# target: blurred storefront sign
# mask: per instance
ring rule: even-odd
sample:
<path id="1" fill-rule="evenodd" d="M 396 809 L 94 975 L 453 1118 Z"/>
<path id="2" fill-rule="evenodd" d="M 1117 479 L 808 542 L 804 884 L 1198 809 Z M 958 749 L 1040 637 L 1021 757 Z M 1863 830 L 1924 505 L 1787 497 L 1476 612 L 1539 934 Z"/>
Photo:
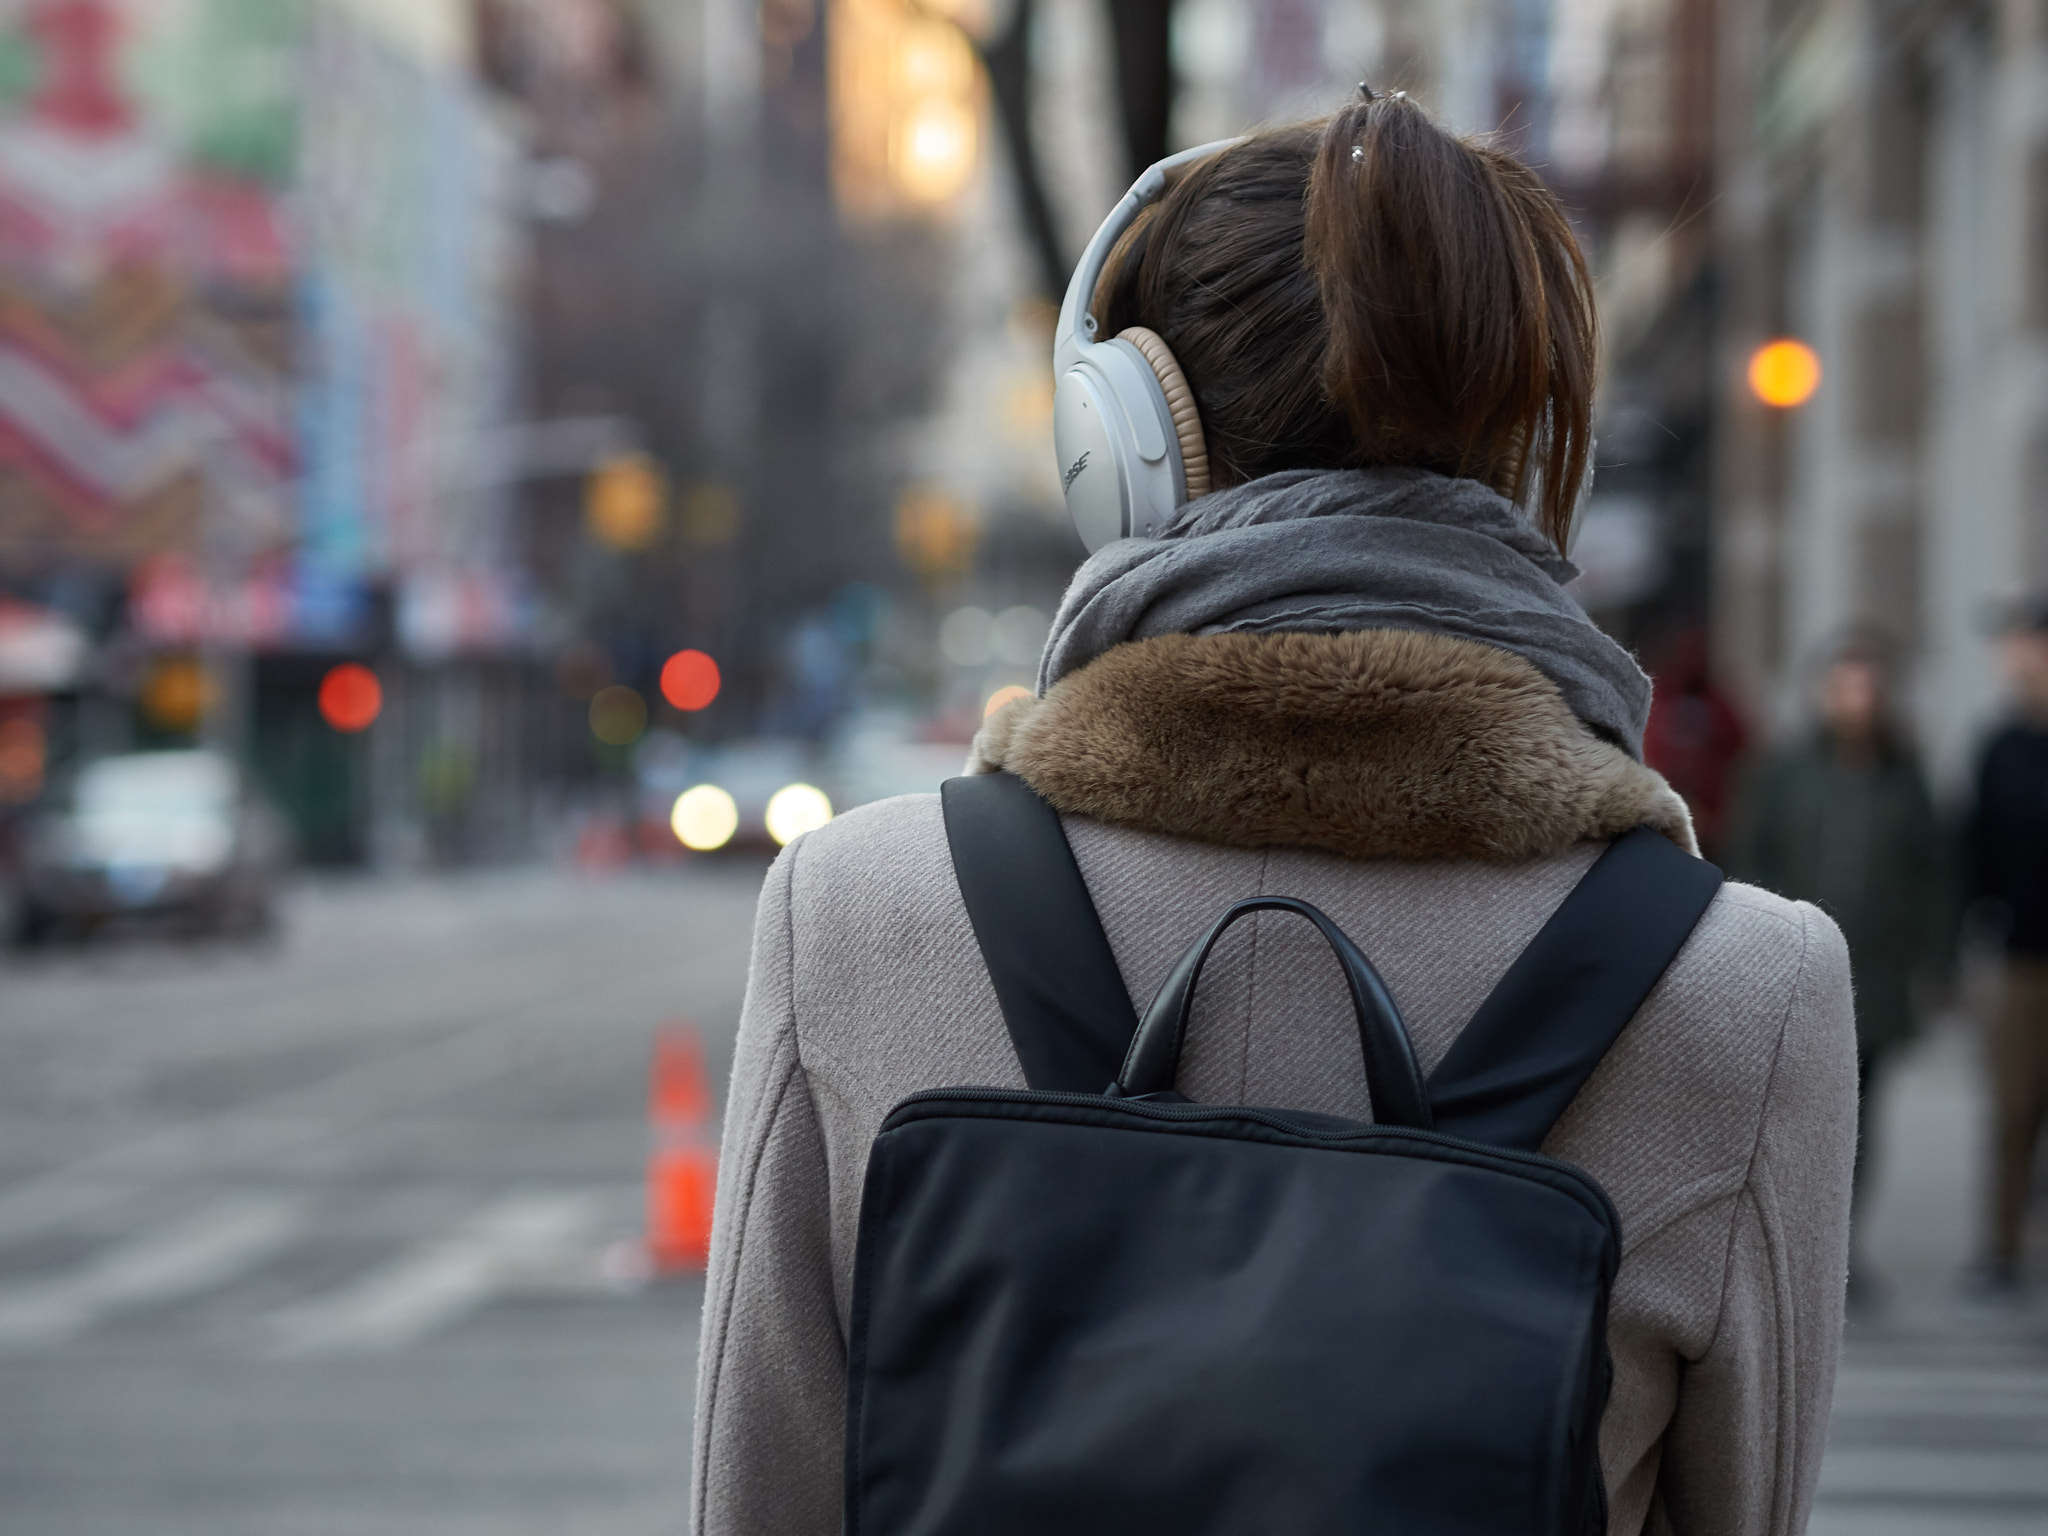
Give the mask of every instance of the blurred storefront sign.
<path id="1" fill-rule="evenodd" d="M 530 627 L 531 600 L 526 583 L 513 573 L 494 569 L 421 571 L 409 575 L 399 588 L 396 618 L 398 637 L 407 654 L 417 661 L 435 662 L 466 654 L 503 652 L 515 646 Z"/>
<path id="2" fill-rule="evenodd" d="M 159 645 L 223 644 L 264 649 L 291 647 L 314 649 L 356 647 L 367 637 L 372 609 L 363 585 L 283 560 L 266 562 L 244 578 L 228 583 L 210 582 L 196 564 L 184 556 L 165 554 L 144 559 L 131 572 L 128 607 L 134 628 L 145 639 Z"/>
<path id="3" fill-rule="evenodd" d="M 306 464 L 300 511 L 301 548 L 312 564 L 346 573 L 433 571 L 495 559 L 510 491 L 496 468 L 495 432 L 508 417 L 514 377 L 511 339 L 521 186 L 519 149 L 458 56 L 421 42 L 460 30 L 455 6 L 417 4 L 401 9 L 451 13 L 435 26 L 394 27 L 391 5 L 320 6 L 313 18 L 300 180 L 309 234 L 301 291 L 305 363 L 301 411 Z"/>
<path id="4" fill-rule="evenodd" d="M 280 323 L 287 312 L 290 260 L 283 197 L 294 153 L 289 53 L 301 8 L 290 0 L 198 0 L 175 6 L 119 0 L 35 0 L 0 11 L 0 551 L 19 565 L 72 559 L 106 563 L 195 543 L 212 502 L 232 512 L 242 541 L 262 545 L 282 538 L 295 453 Z"/>

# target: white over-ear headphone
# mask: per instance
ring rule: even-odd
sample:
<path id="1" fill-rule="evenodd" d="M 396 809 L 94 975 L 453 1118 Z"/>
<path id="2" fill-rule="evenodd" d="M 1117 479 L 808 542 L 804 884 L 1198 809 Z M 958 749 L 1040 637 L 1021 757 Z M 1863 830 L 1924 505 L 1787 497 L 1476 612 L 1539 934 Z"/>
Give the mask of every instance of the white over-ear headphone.
<path id="1" fill-rule="evenodd" d="M 1211 143 L 1176 154 L 1146 169 L 1096 232 L 1075 270 L 1061 308 L 1054 348 L 1054 434 L 1066 504 L 1089 553 L 1121 537 L 1160 537 L 1176 509 L 1209 490 L 1209 471 L 1202 429 L 1192 392 L 1169 347 L 1155 332 L 1136 326 L 1107 341 L 1095 341 L 1094 294 L 1109 253 L 1140 212 L 1164 191 L 1169 173 L 1238 142 L 1234 139 Z"/>
<path id="2" fill-rule="evenodd" d="M 1083 253 L 1064 296 L 1055 337 L 1054 440 L 1067 507 L 1086 549 L 1091 554 L 1120 537 L 1160 538 L 1176 510 L 1210 489 L 1207 450 L 1196 402 L 1184 374 L 1165 341 L 1149 328 L 1130 327 L 1108 341 L 1096 341 L 1092 301 L 1109 253 L 1143 210 L 1165 190 L 1168 174 L 1242 141 L 1230 138 L 1174 154 L 1147 169 L 1106 218 Z M 1567 555 L 1576 544 L 1590 498 L 1595 456 L 1589 443 L 1584 479 L 1578 490 L 1567 540 Z"/>

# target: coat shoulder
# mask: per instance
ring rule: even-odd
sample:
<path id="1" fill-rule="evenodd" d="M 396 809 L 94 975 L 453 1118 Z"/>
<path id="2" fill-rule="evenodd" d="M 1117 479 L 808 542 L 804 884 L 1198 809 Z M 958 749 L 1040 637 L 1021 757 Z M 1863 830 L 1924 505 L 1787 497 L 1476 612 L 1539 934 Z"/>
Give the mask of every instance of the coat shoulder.
<path id="1" fill-rule="evenodd" d="M 862 805 L 794 842 L 784 855 L 794 861 L 786 920 L 792 944 L 797 1035 L 813 1091 L 842 1132 L 838 1145 L 847 1157 L 866 1145 L 890 1107 L 910 1092 L 952 1082 L 1013 1083 L 1019 1072 L 951 864 L 940 796 L 929 792 Z"/>
<path id="2" fill-rule="evenodd" d="M 940 796 L 928 793 L 896 797 L 857 807 L 795 841 L 783 856 L 793 862 L 788 899 L 797 931 L 812 928 L 814 938 L 935 919 L 943 908 L 963 909 L 952 874 Z"/>
<path id="3" fill-rule="evenodd" d="M 796 845 L 806 878 L 815 878 L 880 861 L 923 860 L 935 847 L 944 850 L 945 837 L 940 795 L 923 792 L 874 801 L 839 814 L 823 826 L 804 835 Z"/>
<path id="4" fill-rule="evenodd" d="M 1770 1009 L 1797 1012 L 1795 1004 L 1838 992 L 1846 1000 L 1850 983 L 1848 952 L 1840 929 L 1828 914 L 1811 903 L 1786 899 L 1760 887 L 1731 879 L 1722 886 L 1666 978 L 1677 990 L 1715 999 L 1716 1007 L 1754 1014 L 1770 1034 Z"/>

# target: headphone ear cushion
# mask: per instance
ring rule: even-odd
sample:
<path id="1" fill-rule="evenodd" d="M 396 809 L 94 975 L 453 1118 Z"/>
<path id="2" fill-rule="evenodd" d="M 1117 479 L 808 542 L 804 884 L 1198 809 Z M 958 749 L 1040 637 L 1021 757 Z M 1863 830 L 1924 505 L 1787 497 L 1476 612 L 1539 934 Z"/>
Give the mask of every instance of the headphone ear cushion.
<path id="1" fill-rule="evenodd" d="M 1142 355 L 1162 388 L 1179 443 L 1189 501 L 1205 494 L 1211 489 L 1209 464 L 1204 434 L 1193 393 L 1181 368 L 1167 344 L 1155 331 L 1142 327 L 1131 327 L 1119 333 L 1118 339 L 1130 342 Z"/>

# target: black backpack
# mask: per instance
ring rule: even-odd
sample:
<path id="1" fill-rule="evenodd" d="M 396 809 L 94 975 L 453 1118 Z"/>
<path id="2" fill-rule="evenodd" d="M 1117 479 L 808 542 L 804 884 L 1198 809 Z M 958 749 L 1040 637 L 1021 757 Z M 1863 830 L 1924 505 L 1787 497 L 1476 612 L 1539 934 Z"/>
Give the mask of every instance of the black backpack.
<path id="1" fill-rule="evenodd" d="M 1589 1174 L 1535 1150 L 1685 941 L 1721 883 L 1721 873 L 1644 827 L 1617 839 L 1555 913 L 1424 1084 L 1396 1007 L 1371 965 L 1327 915 L 1291 897 L 1256 897 L 1231 906 L 1175 967 L 1139 1023 L 1053 809 L 1005 773 L 947 782 L 943 807 L 956 873 L 1029 1089 L 955 1088 L 915 1094 L 890 1113 L 872 1148 L 860 1219 L 852 1310 L 845 1475 L 847 1536 L 1479 1536 L 1577 1536 L 1606 1530 L 1597 1436 L 1611 1378 L 1605 1311 L 1621 1248 L 1616 1210 Z M 1171 1086 L 1202 962 L 1231 922 L 1260 910 L 1291 911 L 1314 923 L 1339 957 L 1356 1010 L 1375 1124 L 1295 1111 L 1188 1103 Z"/>

